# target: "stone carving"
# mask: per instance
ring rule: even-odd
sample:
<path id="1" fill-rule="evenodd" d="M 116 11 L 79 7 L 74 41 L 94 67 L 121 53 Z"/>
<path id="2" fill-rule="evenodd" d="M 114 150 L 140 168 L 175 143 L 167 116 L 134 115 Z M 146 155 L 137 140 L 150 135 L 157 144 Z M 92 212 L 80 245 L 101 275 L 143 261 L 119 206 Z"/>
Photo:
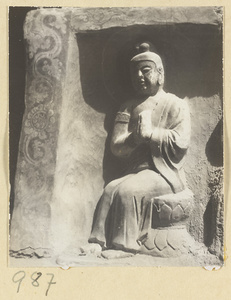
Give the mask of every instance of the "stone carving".
<path id="1" fill-rule="evenodd" d="M 62 62 L 65 56 L 65 51 L 64 47 L 67 37 L 65 12 L 55 10 L 38 10 L 30 12 L 27 16 L 24 26 L 24 37 L 27 43 L 27 70 L 28 74 L 27 78 L 26 95 L 25 103 L 26 107 L 24 116 L 22 132 L 20 144 L 20 153 L 18 159 L 18 165 L 16 177 L 16 188 L 13 217 L 11 224 L 11 255 L 17 256 L 15 253 L 20 249 L 30 247 L 35 248 L 42 247 L 46 248 L 50 245 L 47 236 L 50 229 L 50 221 L 52 194 L 52 190 L 54 179 L 54 173 L 56 158 L 57 135 L 59 120 L 59 108 L 61 100 L 61 80 L 64 76 L 64 66 Z"/>
<path id="2" fill-rule="evenodd" d="M 128 160 L 128 166 L 123 177 L 110 182 L 106 187 L 96 209 L 89 243 L 98 244 L 102 247 L 133 252 L 143 252 L 160 256 L 170 256 L 189 251 L 189 247 L 193 242 L 186 230 L 185 223 L 192 210 L 193 202 L 193 194 L 187 187 L 183 168 L 184 158 L 189 145 L 191 128 L 189 110 L 186 102 L 172 94 L 165 93 L 163 89 L 164 79 L 164 69 L 160 56 L 150 50 L 150 44 L 143 43 L 139 45 L 139 53 L 131 59 L 130 66 L 132 84 L 136 94 L 133 99 L 123 104 L 116 117 L 112 136 L 111 147 L 113 154 Z"/>
<path id="3" fill-rule="evenodd" d="M 205 151 L 208 140 L 221 116 L 221 99 L 218 80 L 221 72 L 212 77 L 206 76 L 220 66 L 217 54 L 221 48 L 221 28 L 220 9 L 215 7 L 193 8 L 153 8 L 86 8 L 38 9 L 28 14 L 24 28 L 27 56 L 25 110 L 21 133 L 15 183 L 15 196 L 11 226 L 11 255 L 17 257 L 49 257 L 51 248 L 55 251 L 48 263 L 54 265 L 56 258 L 67 252 L 68 263 L 72 254 L 77 265 L 84 263 L 115 264 L 104 259 L 133 257 L 135 252 L 155 256 L 169 257 L 191 252 L 195 254 L 189 261 L 190 255 L 179 258 L 177 265 L 194 265 L 200 255 L 206 255 L 198 260 L 198 265 L 208 264 L 210 259 L 206 249 L 192 239 L 187 230 L 199 242 L 205 242 L 206 232 L 211 231 L 210 243 L 206 243 L 215 258 L 223 252 L 223 204 L 220 190 L 217 185 L 218 198 L 212 197 L 217 182 L 210 183 L 211 166 L 206 153 L 212 150 L 215 156 L 219 156 L 213 146 Z M 133 139 L 129 137 L 127 147 L 132 149 L 137 144 L 143 144 L 130 156 L 130 164 L 126 170 L 127 184 L 121 178 L 119 193 L 116 192 L 112 182 L 105 188 L 104 195 L 109 194 L 108 207 L 99 202 L 95 215 L 91 241 L 96 243 L 96 234 L 100 234 L 100 223 L 105 223 L 105 230 L 97 244 L 88 244 L 89 249 L 100 257 L 89 258 L 79 253 L 89 251 L 79 246 L 87 244 L 95 208 L 105 183 L 118 176 L 121 164 L 111 158 L 108 149 L 111 121 L 118 109 L 117 94 L 112 92 L 122 85 L 120 102 L 130 93 L 122 89 L 126 84 L 122 76 L 123 85 L 117 84 L 117 59 L 122 52 L 128 54 L 131 47 L 142 36 L 156 40 L 156 46 L 160 51 L 167 66 L 166 88 L 185 100 L 164 92 L 162 88 L 164 77 L 163 69 L 152 73 L 151 82 L 159 79 L 160 89 L 146 89 L 145 82 L 141 82 L 140 87 L 143 92 L 151 93 L 155 101 L 141 105 L 139 113 L 130 102 L 123 106 L 116 117 L 115 126 L 119 132 L 129 124 L 131 132 L 140 127 Z M 188 181 L 186 186 L 182 167 L 189 142 L 189 134 L 180 132 L 180 136 L 186 136 L 183 142 L 174 147 L 178 138 L 173 139 L 170 152 L 163 133 L 162 148 L 157 146 L 155 133 L 151 138 L 150 129 L 153 125 L 164 131 L 172 119 L 186 124 L 185 129 L 191 124 L 185 120 L 188 113 L 189 103 L 192 122 L 191 143 L 184 168 Z M 203 214 L 210 197 L 213 203 L 213 222 L 204 229 Z M 147 259 L 147 264 L 162 265 L 162 259 L 136 255 L 128 264 L 136 264 L 138 259 Z M 140 91 L 134 77 L 135 94 L 132 100 L 140 102 Z M 112 149 L 116 155 L 126 153 L 126 146 L 120 154 L 115 142 Z M 104 74 L 107 80 L 103 82 L 104 62 L 109 71 Z M 132 193 L 131 201 L 126 201 L 125 193 Z M 137 174 L 145 174 L 142 180 L 136 179 Z M 170 265 L 175 259 L 167 259 L 164 263 Z M 136 126 L 137 118 L 140 113 L 140 126 Z M 157 95 L 163 100 L 159 107 Z M 109 82 L 115 82 L 110 90 Z M 125 156 L 121 162 L 129 161 Z M 149 67 L 154 68 L 151 60 Z M 201 60 L 202 54 L 207 60 Z M 180 172 L 174 172 L 179 166 Z M 134 63 L 135 72 L 138 64 Z M 186 63 L 191 68 L 185 68 Z M 133 176 L 135 183 L 131 183 Z"/>
<path id="4" fill-rule="evenodd" d="M 77 8 L 73 14 L 71 23 L 74 31 L 87 30 L 96 30 L 116 26 L 120 26 L 124 27 L 130 25 L 134 25 L 134 19 L 136 24 L 143 24 L 145 19 L 145 24 L 175 24 L 183 22 L 186 23 L 198 23 L 199 19 L 201 24 L 210 24 L 217 25 L 221 20 L 222 7 L 215 7 L 211 9 L 211 7 L 204 7 L 199 10 L 193 7 L 185 10 L 181 7 L 177 8 L 167 7 L 163 8 L 159 7 L 137 8 L 132 7 L 128 9 L 123 7 L 115 8 L 101 8 Z"/>
<path id="5" fill-rule="evenodd" d="M 210 185 L 211 190 L 212 206 L 212 227 L 211 229 L 213 233 L 213 239 L 212 243 L 209 248 L 209 251 L 214 254 L 218 255 L 223 262 L 224 258 L 224 244 L 223 240 L 224 230 L 224 207 L 223 184 L 223 168 L 219 168 L 212 171 Z"/>

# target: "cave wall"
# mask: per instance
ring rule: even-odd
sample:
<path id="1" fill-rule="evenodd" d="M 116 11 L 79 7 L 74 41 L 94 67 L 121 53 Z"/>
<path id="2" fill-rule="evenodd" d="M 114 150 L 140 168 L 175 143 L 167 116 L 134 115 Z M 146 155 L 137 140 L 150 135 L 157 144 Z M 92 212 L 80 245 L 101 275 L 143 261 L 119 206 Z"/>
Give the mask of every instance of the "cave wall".
<path id="1" fill-rule="evenodd" d="M 74 249 L 87 242 L 91 227 L 94 210 L 105 185 L 113 179 L 120 176 L 125 163 L 112 156 L 109 148 L 110 136 L 116 112 L 123 101 L 131 97 L 131 87 L 128 74 L 128 61 L 134 55 L 133 46 L 142 39 L 151 41 L 162 58 L 165 66 L 165 90 L 185 99 L 189 104 L 191 114 L 192 130 L 191 144 L 185 166 L 188 184 L 195 195 L 195 206 L 188 229 L 195 239 L 211 247 L 223 238 L 223 234 L 217 231 L 217 223 L 223 224 L 222 205 L 218 205 L 222 200 L 222 188 L 218 192 L 219 200 L 213 200 L 214 176 L 218 173 L 220 186 L 223 167 L 222 128 L 222 28 L 221 10 L 212 7 L 198 8 L 180 8 L 87 8 L 37 9 L 28 13 L 24 25 L 24 33 L 26 56 L 25 110 L 23 116 L 15 180 L 13 171 L 12 179 L 14 188 L 12 203 L 13 211 L 11 223 L 11 249 L 16 250 L 28 247 L 52 249 L 59 253 L 68 249 Z M 12 101 L 17 101 L 14 96 Z"/>

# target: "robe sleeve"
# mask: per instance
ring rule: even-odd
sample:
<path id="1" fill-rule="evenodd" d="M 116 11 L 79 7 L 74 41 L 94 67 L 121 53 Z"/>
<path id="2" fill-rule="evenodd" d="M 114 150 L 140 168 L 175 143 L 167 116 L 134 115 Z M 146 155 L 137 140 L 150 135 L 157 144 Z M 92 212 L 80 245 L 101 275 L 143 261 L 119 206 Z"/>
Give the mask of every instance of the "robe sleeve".
<path id="1" fill-rule="evenodd" d="M 130 114 L 129 107 L 123 108 L 125 107 L 121 107 L 120 111 L 117 114 L 115 120 L 114 127 L 112 135 L 111 144 L 111 149 L 112 153 L 116 156 L 123 157 L 128 157 L 135 148 L 136 148 L 136 144 L 134 140 L 133 133 L 128 130 L 129 126 L 130 118 Z"/>
<path id="2" fill-rule="evenodd" d="M 179 170 L 182 166 L 184 161 L 184 157 L 187 151 L 189 145 L 191 128 L 190 117 L 189 109 L 187 104 L 184 100 L 177 98 L 177 101 L 173 101 L 172 105 L 170 107 L 165 113 L 166 115 L 161 115 L 161 120 L 164 119 L 164 121 L 160 121 L 160 127 L 154 128 L 153 133 L 151 139 L 154 145 L 159 150 L 156 152 L 159 152 L 157 156 L 161 156 L 165 161 L 170 168 Z"/>

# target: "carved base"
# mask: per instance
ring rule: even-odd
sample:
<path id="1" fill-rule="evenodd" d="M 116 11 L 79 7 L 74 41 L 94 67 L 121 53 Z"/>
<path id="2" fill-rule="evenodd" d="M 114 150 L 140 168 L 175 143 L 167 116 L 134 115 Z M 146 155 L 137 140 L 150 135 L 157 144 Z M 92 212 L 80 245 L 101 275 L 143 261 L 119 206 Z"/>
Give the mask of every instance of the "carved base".
<path id="1" fill-rule="evenodd" d="M 195 247 L 195 241 L 190 235 L 187 231 L 185 226 L 174 226 L 170 227 L 160 228 L 155 229 L 151 229 L 147 234 L 147 235 L 142 242 L 139 253 L 146 254 L 154 256 L 163 257 L 175 257 L 179 256 L 183 254 L 192 253 Z"/>
<path id="2" fill-rule="evenodd" d="M 193 208 L 193 193 L 188 189 L 186 189 L 179 193 L 160 196 L 152 199 L 152 202 L 150 215 L 152 216 L 151 225 L 144 227 L 137 241 L 140 246 L 139 252 L 142 253 L 162 257 L 173 257 L 188 253 L 190 248 L 193 248 L 195 242 L 186 229 L 186 224 Z"/>

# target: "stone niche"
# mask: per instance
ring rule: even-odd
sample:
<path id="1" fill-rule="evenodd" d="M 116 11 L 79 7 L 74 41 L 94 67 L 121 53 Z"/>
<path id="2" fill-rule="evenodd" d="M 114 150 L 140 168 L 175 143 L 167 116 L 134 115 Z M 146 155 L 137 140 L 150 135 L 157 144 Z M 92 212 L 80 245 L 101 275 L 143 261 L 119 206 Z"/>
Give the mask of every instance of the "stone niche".
<path id="1" fill-rule="evenodd" d="M 195 196 L 195 206 L 187 229 L 198 243 L 203 243 L 215 257 L 219 264 L 223 264 L 223 191 L 222 88 L 222 9 L 217 7 L 204 7 L 150 8 L 48 8 L 32 10 L 27 14 L 24 24 L 24 36 L 26 48 L 26 71 L 25 108 L 22 124 L 14 185 L 10 234 L 10 253 L 12 257 L 49 257 L 48 264 L 52 265 L 53 259 L 62 253 L 75 253 L 80 246 L 86 244 L 91 230 L 94 210 L 105 185 L 113 179 L 119 177 L 125 164 L 113 156 L 109 150 L 110 137 L 115 115 L 122 102 L 130 97 L 131 91 L 128 70 L 129 59 L 133 54 L 135 43 L 144 40 L 151 41 L 162 58 L 165 66 L 165 90 L 187 100 L 190 107 L 192 127 L 191 147 L 188 152 L 185 168 L 188 184 Z M 203 263 L 209 263 L 205 256 Z"/>

